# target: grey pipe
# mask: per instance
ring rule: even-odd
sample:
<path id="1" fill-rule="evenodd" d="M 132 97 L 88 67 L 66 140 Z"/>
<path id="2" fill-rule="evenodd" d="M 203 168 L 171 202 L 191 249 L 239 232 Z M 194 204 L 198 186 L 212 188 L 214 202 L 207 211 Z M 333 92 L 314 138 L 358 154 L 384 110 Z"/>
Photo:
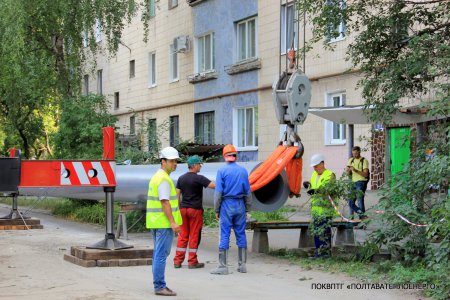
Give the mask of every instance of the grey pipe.
<path id="1" fill-rule="evenodd" d="M 114 195 L 115 202 L 140 202 L 145 205 L 147 198 L 147 193 L 149 180 L 160 167 L 160 165 L 116 165 L 116 181 L 117 185 Z M 262 188 L 253 193 L 253 210 L 266 212 L 270 212 L 282 207 L 287 200 L 290 192 L 286 174 L 284 171 L 268 184 Z M 78 199 L 101 200 L 105 200 L 105 194 L 102 187 L 62 187 L 58 188 L 19 188 L 19 195 L 58 197 L 74 198 Z M 199 174 L 203 175 L 211 180 L 215 180 L 218 169 L 224 165 L 224 163 L 205 163 L 202 168 Z M 213 207 L 213 200 L 214 190 L 210 189 L 204 189 L 204 207 Z M 176 182 L 179 177 L 188 171 L 187 164 L 179 164 L 176 171 L 169 175 Z M 249 173 L 260 163 L 257 162 L 239 162 Z"/>

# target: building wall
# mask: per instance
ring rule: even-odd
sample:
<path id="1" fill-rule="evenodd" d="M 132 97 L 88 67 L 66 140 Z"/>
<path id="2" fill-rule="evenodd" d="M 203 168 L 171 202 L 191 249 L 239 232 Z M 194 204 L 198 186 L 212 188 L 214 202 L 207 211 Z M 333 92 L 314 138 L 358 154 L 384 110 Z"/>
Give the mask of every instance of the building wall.
<path id="1" fill-rule="evenodd" d="M 140 14 L 136 15 L 132 20 L 131 24 L 124 29 L 119 48 L 117 54 L 109 59 L 106 55 L 100 55 L 96 58 L 97 69 L 103 69 L 103 92 L 111 103 L 111 113 L 119 118 L 118 125 L 122 134 L 129 134 L 129 118 L 135 112 L 139 114 L 143 112 L 146 117 L 151 115 L 160 124 L 170 116 L 179 114 L 180 120 L 180 138 L 185 139 L 192 139 L 194 135 L 194 121 L 192 110 L 193 87 L 186 79 L 193 69 L 193 51 L 178 54 L 179 79 L 175 81 L 169 80 L 169 45 L 173 43 L 173 39 L 178 36 L 185 35 L 192 37 L 192 20 L 191 10 L 186 1 L 178 1 L 178 6 L 169 10 L 167 1 L 156 1 L 156 14 L 149 22 L 149 34 L 147 43 L 143 42 L 144 30 Z M 157 83 L 155 87 L 149 87 L 149 52 L 156 52 L 156 79 Z M 129 78 L 129 60 L 135 60 L 135 78 Z M 96 74 L 91 74 L 90 92 L 96 93 Z M 120 108 L 114 109 L 114 92 L 119 92 L 120 100 Z M 164 147 L 168 145 L 168 131 L 162 138 Z M 190 114 L 185 114 L 188 110 Z"/>
<path id="2" fill-rule="evenodd" d="M 263 161 L 275 148 L 276 144 L 280 137 L 280 127 L 274 113 L 272 94 L 272 89 L 267 87 L 272 85 L 278 78 L 279 74 L 285 70 L 286 62 L 286 55 L 280 55 L 280 39 L 281 9 L 279 1 L 268 1 L 260 0 L 258 4 L 259 26 L 259 49 L 263 66 L 259 73 L 259 87 L 263 90 L 259 91 L 260 125 L 260 138 L 259 159 Z M 318 43 L 311 52 L 306 54 L 305 63 L 305 74 L 311 79 L 312 93 L 310 107 L 326 107 L 326 94 L 341 91 L 346 93 L 346 105 L 357 105 L 363 103 L 360 91 L 355 88 L 357 82 L 360 78 L 358 73 L 342 74 L 352 68 L 350 63 L 345 60 L 345 52 L 352 38 L 348 37 L 340 41 L 334 42 L 335 48 L 333 52 L 324 50 L 322 44 Z M 313 170 L 309 165 L 309 158 L 315 153 L 323 153 L 326 158 L 326 166 L 335 172 L 338 177 L 342 174 L 348 160 L 348 142 L 342 145 L 326 145 L 325 140 L 325 120 L 309 113 L 304 125 L 298 126 L 298 131 L 305 149 L 303 168 L 303 177 L 308 179 Z M 354 144 L 361 146 L 365 151 L 361 155 L 371 158 L 371 149 L 366 142 L 371 139 L 371 125 L 366 125 L 355 125 L 354 136 Z M 311 27 L 306 25 L 306 41 L 312 37 Z M 303 23 L 299 28 L 300 47 L 303 43 Z M 298 61 L 299 67 L 303 66 L 303 61 Z M 282 0 L 283 5 L 288 1 Z"/>

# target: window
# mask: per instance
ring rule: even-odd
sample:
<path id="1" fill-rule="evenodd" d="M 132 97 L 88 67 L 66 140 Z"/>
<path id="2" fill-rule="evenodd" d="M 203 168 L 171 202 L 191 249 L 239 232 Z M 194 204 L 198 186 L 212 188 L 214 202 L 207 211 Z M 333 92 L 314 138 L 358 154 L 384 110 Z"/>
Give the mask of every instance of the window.
<path id="1" fill-rule="evenodd" d="M 197 64 L 196 62 L 197 69 L 196 71 L 200 73 L 208 71 L 213 71 L 215 67 L 214 48 L 214 33 L 210 33 L 208 34 L 197 38 Z"/>
<path id="2" fill-rule="evenodd" d="M 237 55 L 238 61 L 253 58 L 257 56 L 256 51 L 256 47 L 257 43 L 256 38 L 257 34 L 256 33 L 256 18 L 252 18 L 247 20 L 237 23 L 237 51 L 238 51 Z"/>
<path id="3" fill-rule="evenodd" d="M 131 116 L 130 119 L 130 135 L 134 135 L 135 133 L 135 124 L 136 126 L 135 116 Z"/>
<path id="4" fill-rule="evenodd" d="M 200 113 L 195 114 L 195 139 L 197 143 L 204 144 L 214 144 L 214 112 L 206 112 Z"/>
<path id="5" fill-rule="evenodd" d="M 346 140 L 346 125 L 344 124 L 335 123 L 330 121 L 326 121 L 325 130 L 325 144 L 330 145 L 336 144 L 338 145 L 345 144 Z M 327 100 L 326 107 L 337 107 L 344 106 L 346 97 L 345 93 L 342 92 L 338 93 L 327 94 Z"/>
<path id="6" fill-rule="evenodd" d="M 85 48 L 89 46 L 89 34 L 87 30 L 83 31 L 83 36 L 82 34 L 83 42 L 83 47 Z"/>
<path id="7" fill-rule="evenodd" d="M 119 97 L 119 92 L 115 92 L 114 95 L 114 109 L 119 109 L 119 103 L 120 105 L 119 100 L 120 100 Z"/>
<path id="8" fill-rule="evenodd" d="M 178 53 L 176 52 L 175 51 L 173 43 L 169 48 L 169 78 L 171 81 L 175 81 L 179 79 L 178 60 Z"/>
<path id="9" fill-rule="evenodd" d="M 170 119 L 170 146 L 174 146 L 178 145 L 179 141 L 179 116 L 171 116 Z"/>
<path id="10" fill-rule="evenodd" d="M 346 28 L 344 20 L 341 20 L 341 21 L 338 25 L 330 24 L 327 26 L 326 37 L 326 41 L 331 43 L 332 42 L 340 41 L 341 40 L 345 38 Z M 332 6 L 338 6 L 342 9 L 346 9 L 346 5 L 345 1 L 339 0 L 326 0 L 327 5 Z"/>
<path id="11" fill-rule="evenodd" d="M 149 119 L 148 122 L 148 151 L 151 152 L 156 152 L 158 149 L 157 128 L 157 126 L 156 119 Z"/>
<path id="12" fill-rule="evenodd" d="M 149 10 L 149 14 L 150 18 L 155 17 L 156 12 L 155 9 L 155 0 L 148 0 Z"/>
<path id="13" fill-rule="evenodd" d="M 156 86 L 156 53 L 154 52 L 150 53 L 149 54 L 149 81 L 148 83 L 149 87 L 153 87 Z"/>
<path id="14" fill-rule="evenodd" d="M 233 138 L 233 144 L 237 145 L 240 150 L 246 150 L 245 147 L 249 150 L 256 150 L 258 145 L 258 107 L 246 107 L 244 108 L 240 108 L 235 111 L 234 121 L 233 128 L 235 128 Z"/>
<path id="15" fill-rule="evenodd" d="M 102 70 L 98 70 L 97 73 L 97 94 L 99 95 L 103 95 L 103 89 Z"/>
<path id="16" fill-rule="evenodd" d="M 86 97 L 89 93 L 89 75 L 84 75 L 84 95 L 86 95 Z"/>
<path id="17" fill-rule="evenodd" d="M 178 6 L 178 0 L 168 0 L 168 8 L 170 9 L 174 8 Z"/>
<path id="18" fill-rule="evenodd" d="M 135 76 L 135 60 L 131 60 L 129 63 L 129 78 L 134 78 Z"/>
<path id="19" fill-rule="evenodd" d="M 102 40 L 102 28 L 101 23 L 99 19 L 96 19 L 95 28 L 96 38 L 96 42 L 101 42 Z"/>
<path id="20" fill-rule="evenodd" d="M 298 40 L 298 20 L 295 18 L 296 14 L 294 4 L 286 4 L 281 6 L 281 53 L 285 53 L 293 47 L 297 50 Z"/>

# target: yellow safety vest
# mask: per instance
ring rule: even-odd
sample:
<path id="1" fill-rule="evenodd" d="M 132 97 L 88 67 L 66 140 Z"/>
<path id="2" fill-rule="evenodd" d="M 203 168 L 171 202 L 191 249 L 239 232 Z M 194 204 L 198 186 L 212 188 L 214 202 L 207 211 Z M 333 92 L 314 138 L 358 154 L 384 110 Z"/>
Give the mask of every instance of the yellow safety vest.
<path id="1" fill-rule="evenodd" d="M 173 182 L 169 176 L 164 170 L 160 169 L 154 175 L 151 179 L 149 183 L 148 196 L 147 202 L 146 223 L 146 228 L 171 228 L 169 221 L 163 211 L 161 202 L 159 199 L 158 190 L 158 186 L 164 181 L 169 182 L 171 189 L 169 202 L 172 210 L 172 214 L 176 223 L 181 226 L 182 222 L 182 217 L 179 208 L 178 204 L 178 200 L 176 190 Z"/>
<path id="2" fill-rule="evenodd" d="M 311 215 L 313 216 L 332 217 L 338 214 L 337 213 L 332 206 L 328 199 L 324 198 L 318 194 L 313 194 L 311 201 Z M 318 173 L 315 171 L 313 172 L 310 179 L 311 187 L 313 189 L 317 189 L 325 184 L 330 181 L 331 177 L 334 173 L 326 168 L 320 177 L 317 181 Z"/>

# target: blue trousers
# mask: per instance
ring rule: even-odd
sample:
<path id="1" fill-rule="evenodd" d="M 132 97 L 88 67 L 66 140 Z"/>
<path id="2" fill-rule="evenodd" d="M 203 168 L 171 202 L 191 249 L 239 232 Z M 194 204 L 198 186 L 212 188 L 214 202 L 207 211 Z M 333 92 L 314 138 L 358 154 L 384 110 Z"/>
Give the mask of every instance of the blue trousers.
<path id="1" fill-rule="evenodd" d="M 165 273 L 166 259 L 170 253 L 174 234 L 172 228 L 162 228 L 160 229 L 152 229 L 151 231 L 154 242 L 153 257 L 152 266 L 153 280 L 154 290 L 157 291 L 162 289 L 166 287 L 165 277 Z"/>
<path id="2" fill-rule="evenodd" d="M 349 206 L 349 212 L 351 216 L 355 211 L 361 218 L 365 212 L 365 208 L 364 199 L 367 188 L 368 181 L 358 181 L 354 183 L 354 191 L 356 191 L 356 202 L 355 199 L 350 199 L 348 200 Z"/>
<path id="3" fill-rule="evenodd" d="M 327 256 L 331 254 L 331 248 L 332 244 L 331 237 L 332 239 L 331 228 L 331 224 L 332 218 L 328 217 L 321 217 L 313 216 L 313 225 L 315 229 L 314 240 L 315 246 L 316 248 L 314 257 L 318 257 Z"/>
<path id="4" fill-rule="evenodd" d="M 229 244 L 230 238 L 231 230 L 232 228 L 234 232 L 236 237 L 236 243 L 239 248 L 247 248 L 247 242 L 245 233 L 246 223 L 246 210 L 245 203 L 244 199 L 224 199 L 221 204 L 220 211 L 220 233 L 219 250 L 229 250 Z"/>

